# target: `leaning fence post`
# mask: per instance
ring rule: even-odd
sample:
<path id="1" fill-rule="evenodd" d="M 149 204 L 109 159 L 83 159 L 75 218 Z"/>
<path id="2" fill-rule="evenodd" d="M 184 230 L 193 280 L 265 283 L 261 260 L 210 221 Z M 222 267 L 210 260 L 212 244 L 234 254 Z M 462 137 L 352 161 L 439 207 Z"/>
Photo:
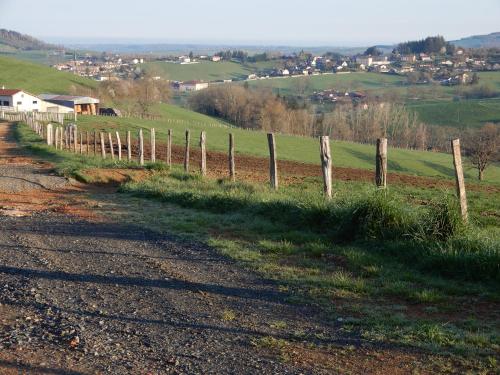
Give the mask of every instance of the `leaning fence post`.
<path id="1" fill-rule="evenodd" d="M 190 131 L 188 130 L 186 130 L 185 135 L 185 146 L 184 165 L 184 170 L 185 172 L 189 172 L 189 153 L 190 135 Z"/>
<path id="2" fill-rule="evenodd" d="M 267 136 L 270 155 L 270 179 L 271 187 L 276 190 L 278 189 L 278 176 L 277 169 L 276 150 L 275 137 L 273 133 L 268 133 Z"/>
<path id="3" fill-rule="evenodd" d="M 153 162 L 153 164 L 156 160 L 156 153 L 155 134 L 155 129 L 153 128 L 151 128 L 150 133 L 150 139 L 151 157 L 151 162 Z"/>
<path id="4" fill-rule="evenodd" d="M 101 152 L 102 158 L 106 159 L 106 152 L 105 148 L 104 133 L 102 132 L 100 132 L 100 140 Z"/>
<path id="5" fill-rule="evenodd" d="M 168 129 L 167 138 L 167 163 L 168 167 L 171 167 L 171 163 L 172 147 L 172 129 Z"/>
<path id="6" fill-rule="evenodd" d="M 129 131 L 128 130 L 126 134 L 127 152 L 127 160 L 130 161 L 131 161 L 132 156 L 131 139 L 131 132 Z"/>
<path id="7" fill-rule="evenodd" d="M 108 138 L 110 149 L 111 158 L 114 160 L 115 159 L 114 150 L 113 144 L 112 135 L 111 133 L 108 133 Z"/>
<path id="8" fill-rule="evenodd" d="M 201 174 L 202 176 L 206 176 L 206 134 L 203 130 L 200 134 L 200 141 L 201 155 L 200 166 Z"/>
<path id="9" fill-rule="evenodd" d="M 144 146 L 143 133 L 142 129 L 139 129 L 139 162 L 141 166 L 144 165 Z"/>
<path id="10" fill-rule="evenodd" d="M 457 194 L 459 201 L 462 219 L 466 224 L 468 220 L 467 203 L 465 185 L 462 164 L 460 146 L 460 139 L 453 139 L 451 143 L 453 155 L 453 160 L 456 180 Z"/>
<path id="11" fill-rule="evenodd" d="M 69 148 L 69 129 L 70 128 L 66 127 L 64 129 L 64 147 L 67 151 Z"/>
<path id="12" fill-rule="evenodd" d="M 386 188 L 387 184 L 387 138 L 378 138 L 376 146 L 376 173 L 375 178 L 376 186 L 380 188 Z"/>
<path id="13" fill-rule="evenodd" d="M 332 195 L 332 163 L 330 149 L 330 143 L 329 136 L 320 136 L 320 156 L 321 160 L 322 172 L 324 184 L 324 192 L 327 198 L 331 199 Z"/>
<path id="14" fill-rule="evenodd" d="M 121 142 L 120 135 L 118 131 L 116 131 L 117 146 L 118 154 L 118 160 L 122 161 L 122 155 Z"/>
<path id="15" fill-rule="evenodd" d="M 229 156 L 228 154 L 229 162 L 229 176 L 230 178 L 234 183 L 235 179 L 235 165 L 234 144 L 234 136 L 231 132 L 229 135 Z"/>

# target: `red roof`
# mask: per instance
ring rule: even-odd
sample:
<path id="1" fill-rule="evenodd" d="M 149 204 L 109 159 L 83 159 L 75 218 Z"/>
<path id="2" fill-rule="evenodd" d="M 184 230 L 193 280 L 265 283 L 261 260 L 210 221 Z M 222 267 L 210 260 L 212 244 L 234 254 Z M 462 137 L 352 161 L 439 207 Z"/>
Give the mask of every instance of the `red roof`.
<path id="1" fill-rule="evenodd" d="M 0 96 L 11 96 L 23 90 L 15 89 L 0 89 Z"/>

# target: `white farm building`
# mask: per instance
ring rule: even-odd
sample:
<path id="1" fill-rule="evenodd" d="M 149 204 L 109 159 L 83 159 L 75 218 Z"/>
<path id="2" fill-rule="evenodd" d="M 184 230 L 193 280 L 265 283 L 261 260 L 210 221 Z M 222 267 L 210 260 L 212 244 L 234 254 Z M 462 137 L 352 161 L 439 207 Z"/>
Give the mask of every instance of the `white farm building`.
<path id="1" fill-rule="evenodd" d="M 10 110 L 18 112 L 44 112 L 67 113 L 72 113 L 74 109 L 45 101 L 34 95 L 19 89 L 6 89 L 2 88 L 0 91 L 0 108 L 3 110 Z"/>

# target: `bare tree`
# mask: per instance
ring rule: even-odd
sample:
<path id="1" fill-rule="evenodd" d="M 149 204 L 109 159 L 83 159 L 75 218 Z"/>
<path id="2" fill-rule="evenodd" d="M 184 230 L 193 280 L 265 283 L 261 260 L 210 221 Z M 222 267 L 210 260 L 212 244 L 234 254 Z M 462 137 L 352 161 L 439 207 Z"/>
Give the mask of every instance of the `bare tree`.
<path id="1" fill-rule="evenodd" d="M 499 149 L 500 145 L 500 130 L 498 126 L 492 123 L 487 123 L 479 131 L 470 132 L 466 137 L 464 144 L 464 153 L 468 156 L 470 161 L 478 170 L 478 180 L 483 180 L 484 171 L 489 164 L 496 161 L 499 161 L 500 157 L 500 153 Z"/>

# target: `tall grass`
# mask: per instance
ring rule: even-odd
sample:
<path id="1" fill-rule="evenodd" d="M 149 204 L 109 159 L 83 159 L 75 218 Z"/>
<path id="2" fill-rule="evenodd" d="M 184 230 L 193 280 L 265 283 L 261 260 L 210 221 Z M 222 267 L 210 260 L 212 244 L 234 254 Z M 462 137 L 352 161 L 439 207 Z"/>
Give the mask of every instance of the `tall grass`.
<path id="1" fill-rule="evenodd" d="M 125 183 L 120 190 L 141 197 L 150 197 L 193 209 L 204 210 L 218 214 L 238 214 L 279 224 L 289 230 L 312 232 L 333 242 L 357 242 L 414 267 L 449 277 L 467 279 L 500 280 L 500 244 L 498 240 L 476 235 L 479 229 L 472 225 L 466 226 L 462 223 L 457 206 L 445 197 L 426 206 L 415 206 L 406 202 L 399 196 L 374 189 L 365 196 L 357 196 L 350 199 L 340 198 L 328 202 L 319 194 L 298 194 L 285 189 L 279 193 L 272 192 L 266 187 L 243 183 L 233 183 L 223 180 L 216 181 L 202 180 L 199 176 L 188 175 L 177 171 L 170 173 L 157 173 L 146 181 Z"/>

